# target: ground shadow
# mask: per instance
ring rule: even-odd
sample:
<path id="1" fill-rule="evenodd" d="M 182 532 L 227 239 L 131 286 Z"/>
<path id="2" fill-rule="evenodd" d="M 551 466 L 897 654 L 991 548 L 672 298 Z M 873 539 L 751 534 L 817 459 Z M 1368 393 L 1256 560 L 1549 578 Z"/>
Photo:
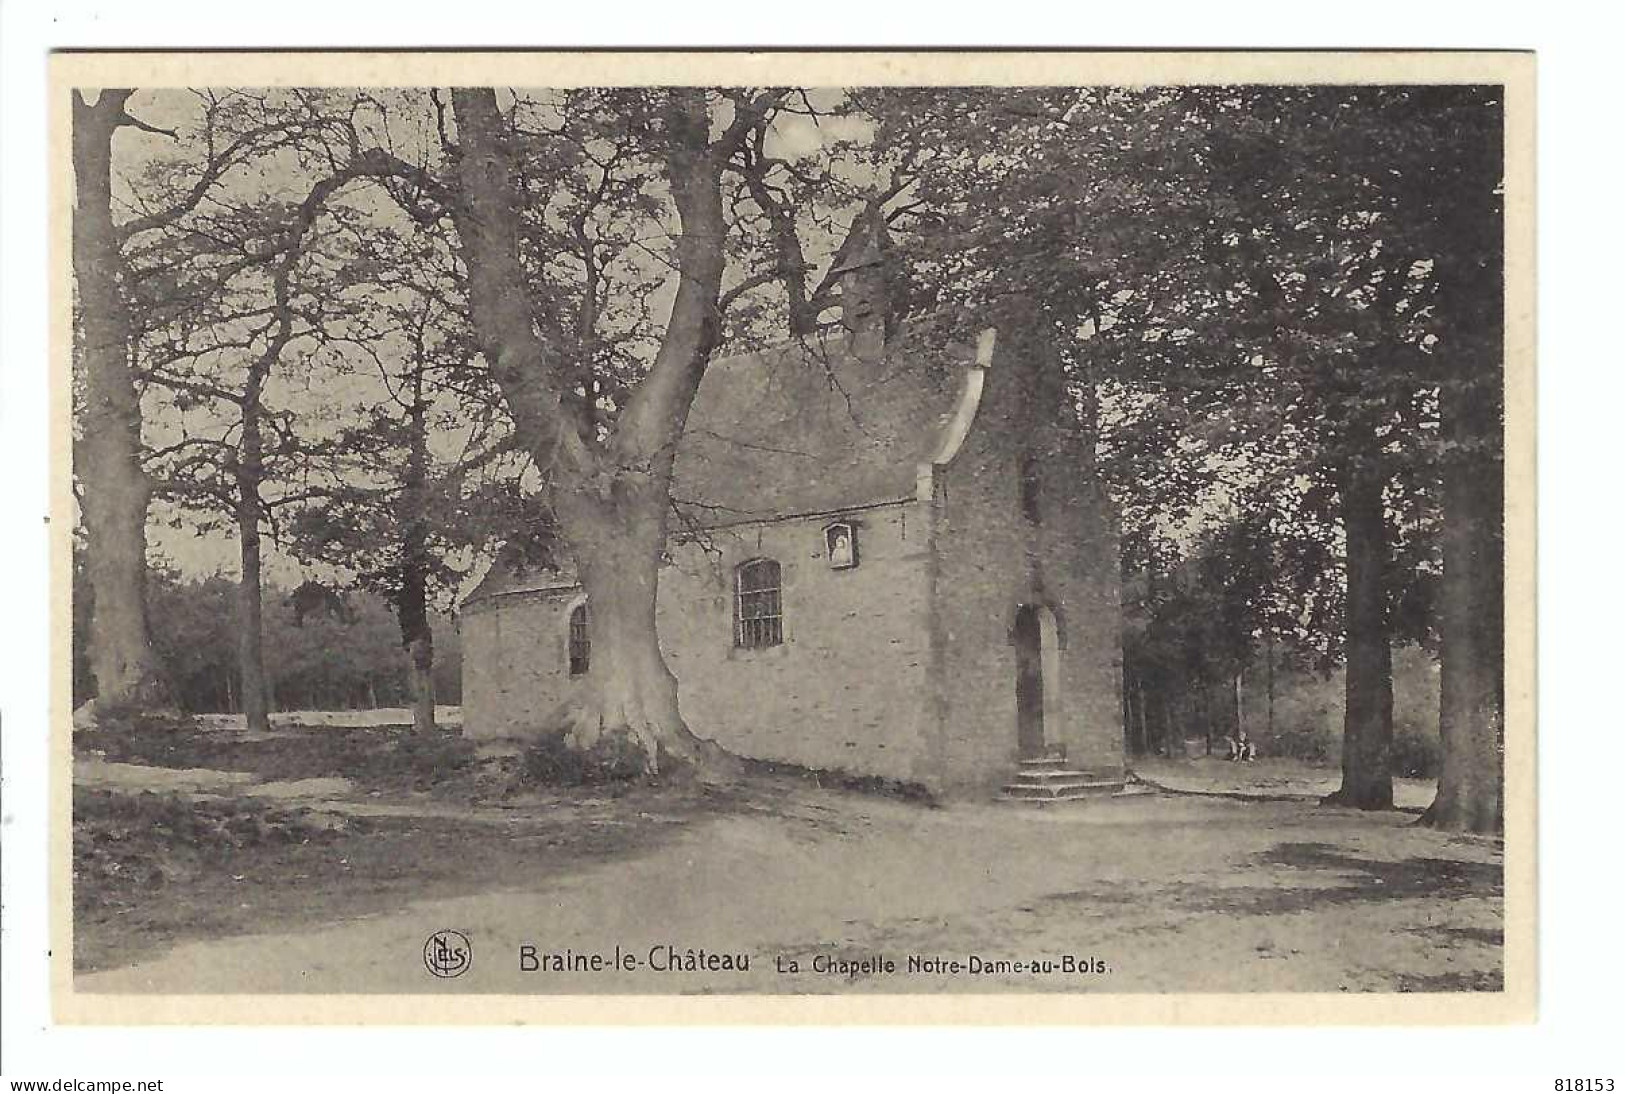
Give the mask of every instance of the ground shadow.
<path id="1" fill-rule="evenodd" d="M 1397 895 L 1448 898 L 1467 896 L 1500 897 L 1503 890 L 1503 868 L 1501 864 L 1429 857 L 1388 860 L 1356 857 L 1323 843 L 1281 843 L 1254 858 L 1259 864 L 1311 870 L 1324 870 L 1357 875 L 1346 888 L 1354 899 L 1390 899 Z"/>
<path id="2" fill-rule="evenodd" d="M 1457 992 L 1498 992 L 1504 990 L 1504 976 L 1500 969 L 1478 972 L 1454 972 L 1439 974 L 1408 974 L 1403 972 L 1394 974 L 1394 991 L 1408 993 Z"/>
<path id="3" fill-rule="evenodd" d="M 1252 857 L 1246 865 L 1285 867 L 1308 872 L 1309 884 L 1229 885 L 1188 884 L 1157 897 L 1164 905 L 1181 911 L 1266 916 L 1311 911 L 1333 905 L 1413 899 L 1501 898 L 1503 889 L 1502 865 L 1429 857 L 1393 861 L 1352 856 L 1324 843 L 1289 841 Z M 1120 906 L 1143 898 L 1131 890 L 1102 888 L 1052 894 L 1046 900 Z M 1313 874 L 1336 874 L 1336 884 L 1318 884 Z M 1493 944 L 1500 944 L 1499 932 L 1480 932 L 1494 935 Z"/>

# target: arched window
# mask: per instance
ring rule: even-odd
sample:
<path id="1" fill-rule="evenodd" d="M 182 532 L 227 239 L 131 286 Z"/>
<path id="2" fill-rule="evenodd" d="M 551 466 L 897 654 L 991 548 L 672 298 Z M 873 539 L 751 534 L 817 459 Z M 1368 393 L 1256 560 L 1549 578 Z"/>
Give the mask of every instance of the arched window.
<path id="1" fill-rule="evenodd" d="M 589 671 L 590 663 L 590 653 L 589 616 L 587 603 L 583 602 L 575 607 L 570 614 L 568 628 L 568 646 L 569 672 L 571 676 L 585 675 Z"/>
<path id="2" fill-rule="evenodd" d="M 763 648 L 783 644 L 780 565 L 771 559 L 758 559 L 740 565 L 736 572 L 736 645 L 742 648 Z"/>

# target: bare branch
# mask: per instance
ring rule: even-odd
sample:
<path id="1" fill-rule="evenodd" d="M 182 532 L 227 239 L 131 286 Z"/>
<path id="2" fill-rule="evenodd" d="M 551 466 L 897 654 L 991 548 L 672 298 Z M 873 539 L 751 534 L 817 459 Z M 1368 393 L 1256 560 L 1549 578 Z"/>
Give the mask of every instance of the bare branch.
<path id="1" fill-rule="evenodd" d="M 750 99 L 740 94 L 728 94 L 729 99 L 734 103 L 735 113 L 729 125 L 711 148 L 710 154 L 716 162 L 721 163 L 732 157 L 753 129 L 761 123 L 775 106 L 782 102 L 788 93 L 783 89 L 765 91 Z"/>
<path id="2" fill-rule="evenodd" d="M 116 230 L 121 243 L 140 233 L 168 226 L 195 209 L 221 178 L 238 163 L 240 159 L 263 138 L 284 128 L 281 123 L 268 123 L 249 130 L 239 136 L 217 155 L 211 156 L 203 171 L 190 190 L 177 201 L 164 210 L 136 218 L 121 225 Z M 125 114 L 126 123 L 145 129 L 152 129 L 138 123 Z"/>

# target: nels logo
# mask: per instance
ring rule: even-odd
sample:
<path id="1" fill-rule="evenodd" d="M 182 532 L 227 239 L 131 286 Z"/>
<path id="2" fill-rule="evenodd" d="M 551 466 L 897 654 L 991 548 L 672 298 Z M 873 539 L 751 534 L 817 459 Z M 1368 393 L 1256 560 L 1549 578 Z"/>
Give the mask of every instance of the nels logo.
<path id="1" fill-rule="evenodd" d="M 468 970 L 472 961 L 472 950 L 470 940 L 459 931 L 449 929 L 434 932 L 425 943 L 423 957 L 425 966 L 430 973 L 439 978 L 454 978 L 460 976 Z"/>

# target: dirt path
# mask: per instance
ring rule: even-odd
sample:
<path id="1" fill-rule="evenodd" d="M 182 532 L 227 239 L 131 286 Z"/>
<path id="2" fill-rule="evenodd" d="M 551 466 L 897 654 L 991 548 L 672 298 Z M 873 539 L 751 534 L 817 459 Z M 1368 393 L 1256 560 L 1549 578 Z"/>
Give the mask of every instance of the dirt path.
<path id="1" fill-rule="evenodd" d="M 703 816 L 648 849 L 540 878 L 502 867 L 501 846 L 482 848 L 496 863 L 478 895 L 415 902 L 389 912 L 302 930 L 181 944 L 151 961 L 76 977 L 80 992 L 619 992 L 1093 990 L 1360 990 L 1493 988 L 1499 983 L 1501 874 L 1499 845 L 1411 828 L 1410 817 L 1321 810 L 1302 803 L 1147 797 L 1041 811 L 981 804 L 931 810 L 863 796 L 796 791 L 762 810 Z M 473 942 L 473 967 L 460 979 L 440 980 L 427 973 L 422 958 L 426 938 L 445 927 L 459 930 Z M 521 971 L 523 945 L 542 955 L 636 957 L 639 968 L 593 972 Z M 910 956 L 952 961 L 1054 960 L 1056 972 L 909 973 Z M 728 956 L 740 970 L 683 970 L 689 951 Z M 889 959 L 897 971 L 858 964 L 857 975 L 814 971 L 814 963 Z M 1060 972 L 1066 955 L 1103 962 L 1105 972 Z M 677 970 L 650 970 L 650 957 Z"/>

